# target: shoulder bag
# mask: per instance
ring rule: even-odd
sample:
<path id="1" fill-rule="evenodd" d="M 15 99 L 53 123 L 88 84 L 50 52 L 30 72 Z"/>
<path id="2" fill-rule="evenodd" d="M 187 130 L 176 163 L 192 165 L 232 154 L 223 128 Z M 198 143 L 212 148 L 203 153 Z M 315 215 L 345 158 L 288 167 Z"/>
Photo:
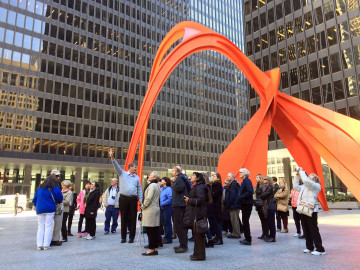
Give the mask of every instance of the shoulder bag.
<path id="1" fill-rule="evenodd" d="M 50 187 L 49 190 L 53 199 L 54 203 L 55 203 L 56 207 L 55 215 L 61 215 L 63 211 L 63 209 L 62 204 L 56 203 L 56 202 L 53 195 L 51 189 L 50 191 Z"/>
<path id="2" fill-rule="evenodd" d="M 312 191 L 306 188 L 302 193 L 299 199 L 300 200 L 296 210 L 298 213 L 306 215 L 310 217 L 312 217 L 313 211 L 314 213 L 315 203 L 314 197 Z M 306 192 L 306 196 L 303 196 L 305 192 Z"/>

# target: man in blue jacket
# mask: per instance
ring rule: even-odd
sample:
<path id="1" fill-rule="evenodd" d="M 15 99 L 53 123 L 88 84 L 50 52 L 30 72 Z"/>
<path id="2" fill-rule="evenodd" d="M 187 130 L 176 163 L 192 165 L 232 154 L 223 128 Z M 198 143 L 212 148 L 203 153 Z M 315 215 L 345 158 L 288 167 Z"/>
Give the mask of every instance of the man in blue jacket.
<path id="1" fill-rule="evenodd" d="M 238 204 L 238 200 L 239 184 L 233 173 L 228 173 L 228 177 L 227 178 L 230 182 L 229 188 L 228 190 L 229 194 L 227 197 L 226 206 L 229 210 L 231 223 L 232 227 L 232 234 L 227 236 L 229 237 L 227 238 L 241 238 L 240 229 L 240 222 L 239 217 L 240 205 Z"/>
<path id="2" fill-rule="evenodd" d="M 244 233 L 245 239 L 239 242 L 245 245 L 251 245 L 252 238 L 251 237 L 250 226 L 249 221 L 252 210 L 253 202 L 253 192 L 254 194 L 253 187 L 251 181 L 248 177 L 250 173 L 246 168 L 241 168 L 239 171 L 242 182 L 240 187 L 238 201 L 241 207 L 242 215 L 242 220 L 244 231 Z"/>

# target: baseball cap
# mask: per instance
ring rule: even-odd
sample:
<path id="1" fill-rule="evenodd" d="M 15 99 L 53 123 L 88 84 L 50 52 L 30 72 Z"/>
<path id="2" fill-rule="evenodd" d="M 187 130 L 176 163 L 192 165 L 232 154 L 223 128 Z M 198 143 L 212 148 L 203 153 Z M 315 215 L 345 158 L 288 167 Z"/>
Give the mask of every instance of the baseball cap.
<path id="1" fill-rule="evenodd" d="M 60 174 L 60 172 L 59 171 L 55 169 L 56 170 L 52 170 L 51 173 L 51 175 L 59 176 Z"/>

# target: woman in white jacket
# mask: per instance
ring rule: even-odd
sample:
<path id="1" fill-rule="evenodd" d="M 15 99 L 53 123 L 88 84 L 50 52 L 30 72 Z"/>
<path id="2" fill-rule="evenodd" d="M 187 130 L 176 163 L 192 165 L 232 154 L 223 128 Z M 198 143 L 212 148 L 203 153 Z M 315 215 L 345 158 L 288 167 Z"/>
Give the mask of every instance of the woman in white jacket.
<path id="1" fill-rule="evenodd" d="M 315 202 L 314 210 L 311 217 L 303 214 L 301 214 L 301 217 L 304 222 L 304 233 L 306 237 L 306 249 L 302 251 L 305 253 L 310 253 L 314 255 L 326 255 L 325 249 L 322 245 L 322 241 L 318 226 L 317 219 L 317 215 L 319 211 L 319 203 L 317 197 L 321 189 L 320 180 L 318 176 L 313 173 L 308 176 L 306 174 L 300 167 L 294 178 L 293 186 L 295 190 L 299 191 L 299 195 L 297 203 L 298 206 L 301 199 Z M 299 185 L 300 176 L 303 183 L 303 185 Z M 315 245 L 316 251 L 314 248 Z"/>

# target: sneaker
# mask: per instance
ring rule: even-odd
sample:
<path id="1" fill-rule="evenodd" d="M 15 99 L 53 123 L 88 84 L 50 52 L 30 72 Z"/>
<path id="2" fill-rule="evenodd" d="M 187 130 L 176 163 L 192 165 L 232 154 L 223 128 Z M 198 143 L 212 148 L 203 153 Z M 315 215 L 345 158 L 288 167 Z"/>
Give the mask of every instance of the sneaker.
<path id="1" fill-rule="evenodd" d="M 37 247 L 37 251 L 41 251 L 42 249 L 42 247 Z"/>
<path id="2" fill-rule="evenodd" d="M 304 249 L 303 252 L 306 253 L 312 253 L 312 251 L 308 249 Z"/>
<path id="3" fill-rule="evenodd" d="M 88 235 L 86 239 L 88 240 L 92 240 L 96 237 L 95 236 L 93 237 L 89 235 Z"/>
<path id="4" fill-rule="evenodd" d="M 296 237 L 299 237 L 301 235 L 297 233 L 292 236 Z"/>
<path id="5" fill-rule="evenodd" d="M 79 232 L 78 235 L 79 238 L 82 238 L 82 233 Z"/>
<path id="6" fill-rule="evenodd" d="M 116 235 L 116 231 L 114 231 L 110 233 L 113 235 Z"/>
<path id="7" fill-rule="evenodd" d="M 325 250 L 324 252 L 320 252 L 315 250 L 310 253 L 313 255 L 319 256 L 322 255 L 326 255 L 326 254 Z"/>
<path id="8" fill-rule="evenodd" d="M 109 235 L 109 231 L 105 231 L 104 234 L 105 235 Z"/>
<path id="9" fill-rule="evenodd" d="M 288 229 L 283 229 L 279 232 L 282 233 L 288 233 Z"/>
<path id="10" fill-rule="evenodd" d="M 44 252 L 45 251 L 51 248 L 49 247 L 43 247 Z"/>

